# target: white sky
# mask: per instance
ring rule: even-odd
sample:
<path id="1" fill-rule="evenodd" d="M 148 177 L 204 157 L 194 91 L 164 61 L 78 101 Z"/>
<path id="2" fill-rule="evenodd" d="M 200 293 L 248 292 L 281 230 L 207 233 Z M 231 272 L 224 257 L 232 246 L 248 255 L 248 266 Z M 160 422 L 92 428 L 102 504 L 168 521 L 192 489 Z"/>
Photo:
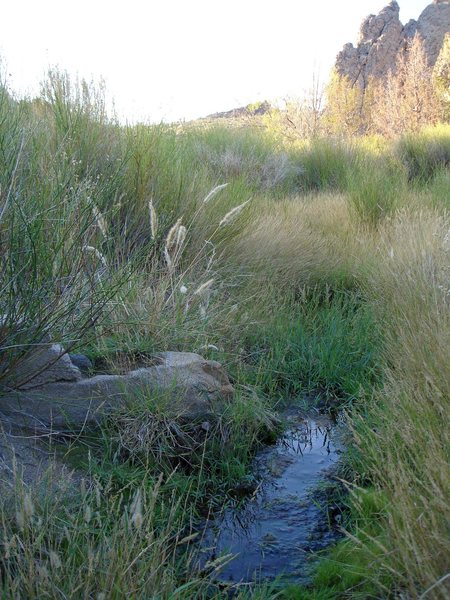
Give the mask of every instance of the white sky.
<path id="1" fill-rule="evenodd" d="M 322 80 L 326 80 L 337 53 L 346 42 L 355 40 L 363 17 L 381 10 L 388 0 L 146 0 L 0 0 L 0 53 L 11 87 L 18 93 L 36 95 L 47 67 L 56 65 L 82 77 L 105 80 L 109 96 L 114 98 L 118 115 L 125 119 L 158 121 L 195 118 L 260 100 L 298 96 L 311 85 L 313 73 L 319 73 Z M 402 23 L 418 16 L 431 0 L 399 0 Z"/>

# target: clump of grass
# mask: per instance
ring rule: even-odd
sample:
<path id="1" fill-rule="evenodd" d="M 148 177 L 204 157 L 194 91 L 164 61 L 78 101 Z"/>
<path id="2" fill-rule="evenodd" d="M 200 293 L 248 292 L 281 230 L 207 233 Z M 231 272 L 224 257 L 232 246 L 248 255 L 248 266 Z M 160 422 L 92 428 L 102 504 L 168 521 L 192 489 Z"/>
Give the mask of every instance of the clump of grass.
<path id="1" fill-rule="evenodd" d="M 164 462 L 190 465 L 204 443 L 206 434 L 210 429 L 209 422 L 195 424 L 183 422 L 183 421 L 165 414 L 158 415 L 148 409 L 139 413 L 135 410 L 131 413 L 116 415 L 114 422 L 114 426 L 109 428 L 112 441 L 118 445 L 124 457 L 140 461 L 147 462 L 150 458 L 153 463 L 162 465 Z"/>
<path id="2" fill-rule="evenodd" d="M 117 489 L 114 494 L 110 485 L 93 482 L 92 488 L 87 491 L 85 485 L 75 492 L 72 485 L 72 497 L 37 498 L 18 484 L 13 504 L 8 506 L 3 503 L 0 510 L 2 554 L 2 579 L 0 586 L 3 597 L 7 599 L 55 597 L 63 595 L 74 598 L 94 597 L 99 598 L 127 597 L 131 594 L 140 597 L 154 596 L 188 598 L 199 592 L 202 586 L 200 579 L 191 576 L 188 584 L 180 584 L 182 577 L 180 554 L 189 549 L 189 532 L 185 528 L 184 514 L 190 510 L 186 495 L 179 492 L 176 497 L 170 493 L 170 478 L 155 478 L 148 474 L 138 486 Z"/>
<path id="3" fill-rule="evenodd" d="M 227 250 L 229 257 L 242 267 L 247 268 L 262 281 L 268 280 L 279 285 L 281 290 L 300 289 L 306 286 L 326 288 L 350 287 L 356 271 L 354 256 L 358 251 L 358 239 L 357 226 L 353 223 L 345 200 L 341 195 L 321 194 L 287 200 L 273 204 L 254 204 L 251 220 L 239 236 Z"/>
<path id="4" fill-rule="evenodd" d="M 179 395 L 179 401 L 171 394 L 161 394 L 157 396 L 136 398 L 129 402 L 126 410 L 118 411 L 104 428 L 104 437 L 108 454 L 114 455 L 114 461 L 120 460 L 137 466 L 141 465 L 155 473 L 163 471 L 169 475 L 174 468 L 188 476 L 201 477 L 196 499 L 205 503 L 216 501 L 220 495 L 224 496 L 228 488 L 246 474 L 256 447 L 264 440 L 273 439 L 280 423 L 271 409 L 271 405 L 264 397 L 247 387 L 242 389 L 238 387 L 233 402 L 218 403 L 215 412 L 197 419 L 186 418 L 183 412 L 183 395 Z"/>
<path id="5" fill-rule="evenodd" d="M 264 322 L 264 315 L 269 315 L 272 308 L 267 295 L 265 299 L 267 305 L 262 315 L 263 320 L 257 330 L 249 331 L 244 341 L 245 353 L 242 357 L 245 379 L 262 390 L 270 397 L 301 398 L 302 394 L 313 392 L 330 406 L 341 405 L 358 397 L 364 390 L 368 391 L 379 380 L 380 372 L 377 367 L 378 335 L 368 307 L 362 302 L 348 297 L 342 292 L 327 298 L 321 291 L 312 291 L 306 303 L 296 303 L 294 295 L 286 296 L 283 306 L 278 303 L 276 315 Z"/>
<path id="6" fill-rule="evenodd" d="M 381 220 L 393 213 L 402 202 L 402 197 L 405 192 L 401 173 L 396 172 L 396 166 L 387 164 L 385 160 L 365 160 L 359 162 L 357 166 L 348 173 L 347 192 L 351 208 L 355 211 L 357 217 L 362 222 L 371 226 L 377 226 Z"/>
<path id="7" fill-rule="evenodd" d="M 254 192 L 262 192 L 277 196 L 295 191 L 298 177 L 301 173 L 301 169 L 288 153 L 274 147 L 271 137 L 261 130 L 249 128 L 231 131 L 222 127 L 212 127 L 200 133 L 196 132 L 198 138 L 193 143 L 194 149 L 200 161 L 207 165 L 210 171 L 226 180 L 233 180 L 240 179 Z"/>
<path id="8" fill-rule="evenodd" d="M 450 125 L 441 125 L 436 127 L 426 129 L 419 133 L 413 135 L 409 134 L 401 138 L 397 144 L 396 149 L 396 153 L 407 169 L 408 178 L 410 182 L 429 183 L 438 170 L 450 167 Z"/>
<path id="9" fill-rule="evenodd" d="M 347 172 L 351 167 L 355 159 L 355 150 L 347 143 L 336 140 L 323 139 L 320 138 L 312 140 L 299 151 L 297 151 L 297 159 L 302 168 L 297 181 L 299 189 L 306 191 L 341 191 L 345 189 L 346 185 Z"/>
<path id="10" fill-rule="evenodd" d="M 433 212 L 414 214 L 403 213 L 384 232 L 385 248 L 390 247 L 392 251 L 382 253 L 369 281 L 379 320 L 383 324 L 385 343 L 383 352 L 387 366 L 384 387 L 378 391 L 362 419 L 355 417 L 354 424 L 361 459 L 378 489 L 383 490 L 389 505 L 386 523 L 383 530 L 385 552 L 381 560 L 383 568 L 392 571 L 397 586 L 405 588 L 413 598 L 422 594 L 437 599 L 446 597 L 449 582 L 442 578 L 447 574 L 449 547 L 446 532 L 449 516 L 446 501 L 448 483 L 446 466 L 449 447 L 444 425 L 446 408 L 450 395 L 448 366 L 446 358 L 450 334 L 450 323 L 448 317 L 448 224 L 445 218 Z"/>

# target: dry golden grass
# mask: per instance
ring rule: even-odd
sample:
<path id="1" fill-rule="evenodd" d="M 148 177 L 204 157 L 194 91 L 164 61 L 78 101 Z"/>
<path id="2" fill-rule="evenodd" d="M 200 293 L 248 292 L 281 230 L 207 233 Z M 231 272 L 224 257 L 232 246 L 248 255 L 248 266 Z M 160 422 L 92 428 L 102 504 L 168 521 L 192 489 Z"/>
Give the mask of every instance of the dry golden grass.
<path id="1" fill-rule="evenodd" d="M 448 435 L 448 406 L 450 395 L 450 376 L 448 358 L 450 339 L 448 256 L 449 252 L 448 219 L 431 210 L 415 213 L 402 212 L 381 233 L 376 266 L 369 278 L 370 293 L 384 329 L 386 370 L 384 387 L 375 396 L 369 413 L 376 423 L 376 432 L 360 423 L 357 427 L 360 449 L 370 465 L 375 484 L 388 495 L 388 525 L 384 531 L 386 549 L 385 566 L 393 571 L 398 585 L 408 590 L 411 598 L 448 598 L 449 584 L 448 573 L 450 552 L 449 533 L 450 513 L 447 496 L 450 490 L 448 471 L 449 442 Z"/>
<path id="2" fill-rule="evenodd" d="M 189 584 L 179 586 L 178 560 L 180 549 L 186 549 L 192 538 L 184 527 L 184 515 L 188 512 L 187 497 L 168 495 L 161 500 L 163 477 L 153 481 L 150 476 L 131 494 L 129 489 L 116 490 L 93 480 L 87 485 L 82 482 L 81 491 L 72 483 L 72 495 L 65 494 L 42 497 L 25 488 L 19 478 L 13 502 L 0 505 L 0 525 L 2 549 L 2 597 L 6 599 L 25 600 L 48 598 L 92 598 L 101 599 L 133 597 L 140 598 L 189 598 L 195 595 L 201 581 L 192 576 Z M 171 484 L 169 476 L 163 485 Z"/>
<path id="3" fill-rule="evenodd" d="M 255 207 L 251 221 L 229 251 L 241 265 L 259 273 L 265 278 L 269 276 L 284 285 L 298 286 L 323 282 L 331 285 L 337 278 L 351 276 L 353 271 L 354 259 L 359 244 L 354 225 L 350 218 L 345 198 L 339 195 L 323 194 L 304 198 L 298 198 Z"/>
<path id="4" fill-rule="evenodd" d="M 375 579 L 384 572 L 390 573 L 399 589 L 408 592 L 410 598 L 448 598 L 450 579 L 448 575 L 450 549 L 448 525 L 450 521 L 448 462 L 450 447 L 448 437 L 448 406 L 450 395 L 449 353 L 450 337 L 449 219 L 445 212 L 430 208 L 417 208 L 418 198 L 411 198 L 411 208 L 399 210 L 374 228 L 365 227 L 353 219 L 345 196 L 322 194 L 314 197 L 292 200 L 263 208 L 239 240 L 236 253 L 241 262 L 249 268 L 259 270 L 266 278 L 268 273 L 287 286 L 300 286 L 317 282 L 333 282 L 338 274 L 355 283 L 372 306 L 383 337 L 384 387 L 368 399 L 362 420 L 355 412 L 351 420 L 357 444 L 371 481 L 387 497 L 386 518 L 380 542 L 385 550 L 380 569 L 374 572 Z M 381 578 L 378 582 L 381 590 L 384 584 Z"/>

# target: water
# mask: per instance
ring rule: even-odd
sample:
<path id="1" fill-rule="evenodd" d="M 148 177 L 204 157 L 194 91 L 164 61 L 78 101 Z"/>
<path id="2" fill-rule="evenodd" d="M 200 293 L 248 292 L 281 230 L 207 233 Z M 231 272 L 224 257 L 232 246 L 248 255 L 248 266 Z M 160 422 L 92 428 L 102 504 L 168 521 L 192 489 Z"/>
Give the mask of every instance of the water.
<path id="1" fill-rule="evenodd" d="M 256 456 L 254 470 L 257 482 L 256 489 L 242 501 L 226 508 L 222 514 L 211 519 L 206 526 L 202 542 L 202 562 L 213 561 L 223 554 L 230 554 L 234 556 L 214 577 L 228 583 L 250 582 L 268 580 L 281 576 L 286 580 L 304 583 L 308 582 L 308 574 L 312 553 L 326 547 L 336 539 L 337 533 L 328 520 L 326 494 L 318 489 L 318 484 L 328 478 L 339 457 L 339 452 L 330 421 L 322 418 L 304 418 L 291 411 L 289 428 L 276 445 L 265 448 Z"/>

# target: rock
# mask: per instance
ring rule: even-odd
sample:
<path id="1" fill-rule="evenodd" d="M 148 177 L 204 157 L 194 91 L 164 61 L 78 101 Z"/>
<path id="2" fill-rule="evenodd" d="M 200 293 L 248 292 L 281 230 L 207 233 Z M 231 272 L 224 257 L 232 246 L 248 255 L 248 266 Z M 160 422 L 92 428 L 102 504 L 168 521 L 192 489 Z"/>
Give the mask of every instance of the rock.
<path id="1" fill-rule="evenodd" d="M 369 15 L 363 22 L 361 26 L 357 46 L 346 44 L 338 55 L 336 60 L 335 69 L 339 75 L 348 77 L 352 84 L 365 89 L 371 77 L 379 79 L 385 78 L 390 70 L 394 69 L 399 52 L 405 51 L 410 41 L 417 32 L 423 40 L 425 52 L 430 66 L 434 65 L 441 49 L 445 35 L 450 29 L 450 0 L 438 0 L 426 7 L 417 21 L 411 20 L 404 27 L 399 18 L 399 4 L 393 0 L 377 15 Z"/>
<path id="2" fill-rule="evenodd" d="M 85 426 L 98 424 L 102 419 L 116 409 L 123 409 L 132 398 L 157 398 L 162 395 L 167 398 L 167 415 L 182 420 L 196 420 L 206 432 L 209 428 L 209 424 L 232 393 L 233 389 L 225 372 L 219 363 L 205 360 L 199 355 L 191 353 L 166 352 L 157 356 L 154 366 L 133 370 L 123 375 L 101 375 L 83 378 L 78 368 L 74 366 L 61 347 L 55 344 L 32 353 L 21 365 L 35 376 L 25 385 L 22 370 L 15 378 L 10 374 L 8 386 L 3 386 L 3 393 L 0 397 L 0 496 L 5 497 L 14 493 L 14 485 L 17 478 L 35 489 L 59 491 L 76 483 L 79 474 L 70 471 L 55 451 L 57 445 L 48 445 L 57 434 L 81 432 Z M 11 389 L 15 382 L 22 384 L 20 389 Z M 86 362 L 75 356 L 75 361 L 87 366 Z"/>
<path id="3" fill-rule="evenodd" d="M 72 363 L 68 355 L 59 344 L 36 346 L 26 355 L 18 361 L 16 366 L 13 366 L 11 372 L 2 377 L 0 389 L 17 389 L 26 390 L 61 381 L 74 382 L 81 380 L 82 376 L 79 369 Z"/>
<path id="4" fill-rule="evenodd" d="M 445 35 L 450 31 L 450 0 L 436 0 L 432 4 L 426 7 L 420 16 L 417 22 L 417 32 L 423 38 L 425 51 L 430 66 L 434 65 L 436 61 L 444 42 Z"/>
<path id="5" fill-rule="evenodd" d="M 93 370 L 94 366 L 92 362 L 89 358 L 82 354 L 76 353 L 69 353 L 69 357 L 73 365 L 79 369 L 81 373 L 86 375 L 90 374 Z"/>
<path id="6" fill-rule="evenodd" d="M 370 15 L 362 22 L 357 47 L 347 43 L 338 55 L 336 61 L 336 69 L 339 75 L 348 76 L 353 84 L 357 84 L 362 87 L 366 87 L 369 77 L 380 77 L 387 73 L 395 64 L 396 57 L 403 41 L 402 33 L 403 27 L 399 18 L 399 4 L 394 0 L 377 15 Z"/>
<path id="7" fill-rule="evenodd" d="M 0 498 L 7 504 L 14 505 L 14 498 L 17 494 L 17 486 L 32 487 L 33 491 L 48 494 L 51 489 L 52 495 L 61 492 L 66 496 L 66 492 L 72 493 L 75 489 L 75 485 L 79 482 L 80 476 L 67 466 L 56 454 L 49 444 L 49 439 L 42 439 L 37 436 L 24 435 L 18 428 L 12 428 L 7 431 L 0 431 Z"/>
<path id="8" fill-rule="evenodd" d="M 88 424 L 98 424 L 104 416 L 125 405 L 130 398 L 165 394 L 170 398 L 169 411 L 173 417 L 189 420 L 198 420 L 203 421 L 216 414 L 224 401 L 232 395 L 233 389 L 225 372 L 219 363 L 206 360 L 199 355 L 192 353 L 167 352 L 158 355 L 162 364 L 132 371 L 124 375 L 99 375 L 92 377 L 58 381 L 43 377 L 45 383 L 38 387 L 9 391 L 0 398 L 0 414 L 6 422 L 13 423 L 17 426 L 38 431 L 79 431 Z"/>

